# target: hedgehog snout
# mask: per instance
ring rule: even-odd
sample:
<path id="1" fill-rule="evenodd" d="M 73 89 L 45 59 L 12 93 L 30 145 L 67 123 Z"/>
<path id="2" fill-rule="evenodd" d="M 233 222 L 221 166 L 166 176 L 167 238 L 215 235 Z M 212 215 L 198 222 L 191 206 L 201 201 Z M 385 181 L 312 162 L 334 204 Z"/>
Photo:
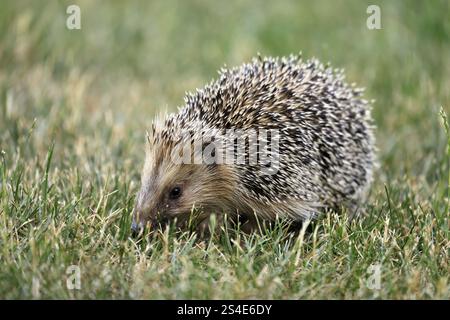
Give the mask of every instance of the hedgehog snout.
<path id="1" fill-rule="evenodd" d="M 142 223 L 136 223 L 136 221 L 132 221 L 131 228 L 131 233 L 133 238 L 137 238 L 139 235 L 143 233 L 144 228 Z"/>
<path id="2" fill-rule="evenodd" d="M 133 211 L 131 227 L 131 232 L 133 237 L 137 237 L 143 234 L 145 228 L 147 223 L 148 223 L 148 215 L 146 214 L 147 210 L 142 206 L 143 203 L 139 196 Z"/>
<path id="3" fill-rule="evenodd" d="M 152 230 L 156 228 L 158 224 L 158 220 L 161 219 L 160 215 L 154 214 L 158 209 L 152 209 L 153 207 L 146 204 L 142 199 L 138 199 L 135 205 L 133 212 L 131 227 L 131 232 L 133 237 L 137 237 L 142 235 L 144 231 L 147 227 Z"/>
<path id="4" fill-rule="evenodd" d="M 143 220 L 142 219 L 143 216 L 141 211 L 138 209 L 137 204 L 134 209 L 131 226 L 131 231 L 132 237 L 136 238 L 142 234 L 145 228 L 145 225 Z"/>
<path id="5" fill-rule="evenodd" d="M 131 232 L 133 237 L 138 237 L 142 235 L 147 227 L 151 230 L 156 228 L 157 226 L 157 222 L 156 217 L 152 218 L 142 218 L 143 216 L 139 214 L 139 211 L 138 213 L 134 215 L 132 220 L 131 227 Z"/>

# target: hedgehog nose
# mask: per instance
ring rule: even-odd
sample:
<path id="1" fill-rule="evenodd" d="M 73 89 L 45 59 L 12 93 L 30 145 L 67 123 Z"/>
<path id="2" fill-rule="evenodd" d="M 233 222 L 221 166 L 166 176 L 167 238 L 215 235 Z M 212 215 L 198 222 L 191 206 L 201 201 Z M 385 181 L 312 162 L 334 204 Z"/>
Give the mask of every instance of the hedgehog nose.
<path id="1" fill-rule="evenodd" d="M 133 238 L 137 238 L 142 232 L 143 231 L 143 227 L 141 223 L 136 223 L 134 220 L 131 225 L 131 234 Z"/>

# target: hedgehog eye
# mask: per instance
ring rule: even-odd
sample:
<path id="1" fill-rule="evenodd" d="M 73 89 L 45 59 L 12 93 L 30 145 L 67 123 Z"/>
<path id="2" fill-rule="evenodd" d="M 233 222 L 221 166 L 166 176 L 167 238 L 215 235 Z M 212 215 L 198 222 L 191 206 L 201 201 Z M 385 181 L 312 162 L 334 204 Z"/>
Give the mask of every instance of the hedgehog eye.
<path id="1" fill-rule="evenodd" d="M 172 189 L 171 190 L 169 194 L 169 198 L 173 200 L 179 198 L 181 195 L 181 188 L 179 187 L 175 187 Z"/>

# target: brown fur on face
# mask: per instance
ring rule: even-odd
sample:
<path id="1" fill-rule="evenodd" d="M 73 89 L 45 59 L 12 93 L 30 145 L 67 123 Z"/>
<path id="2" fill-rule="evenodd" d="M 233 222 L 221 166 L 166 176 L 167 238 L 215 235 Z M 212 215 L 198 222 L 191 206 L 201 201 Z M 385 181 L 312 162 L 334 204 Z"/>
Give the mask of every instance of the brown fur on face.
<path id="1" fill-rule="evenodd" d="M 224 212 L 229 212 L 233 210 L 233 200 L 236 187 L 236 180 L 231 167 L 217 164 L 208 165 L 204 164 L 177 164 L 172 161 L 171 153 L 177 145 L 177 142 L 161 139 L 154 131 L 149 140 L 150 145 L 147 152 L 141 182 L 141 188 L 137 197 L 133 221 L 142 228 L 148 224 L 152 226 L 172 220 L 176 218 L 179 224 L 186 223 L 193 209 L 201 209 L 200 220 L 205 219 L 212 213 L 220 214 Z M 181 195 L 175 199 L 170 198 L 171 190 L 176 187 L 181 190 Z"/>

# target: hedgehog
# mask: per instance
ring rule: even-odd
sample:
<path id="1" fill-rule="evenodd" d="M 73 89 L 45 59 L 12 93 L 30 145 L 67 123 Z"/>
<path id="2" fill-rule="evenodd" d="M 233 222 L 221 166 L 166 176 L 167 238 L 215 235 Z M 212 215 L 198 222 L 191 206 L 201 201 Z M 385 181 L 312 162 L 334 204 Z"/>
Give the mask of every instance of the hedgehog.
<path id="1" fill-rule="evenodd" d="M 219 77 L 194 93 L 186 93 L 184 106 L 178 108 L 178 112 L 155 118 L 147 135 L 146 152 L 140 187 L 133 214 L 132 232 L 137 234 L 147 226 L 153 227 L 175 221 L 180 228 L 186 228 L 194 211 L 198 226 L 207 227 L 212 215 L 225 219 L 239 218 L 250 232 L 262 221 L 273 221 L 279 217 L 302 223 L 329 211 L 346 212 L 352 217 L 359 213 L 365 202 L 375 166 L 374 126 L 371 114 L 371 104 L 363 98 L 363 89 L 345 82 L 344 70 L 321 64 L 316 58 L 303 60 L 299 54 L 278 58 L 257 56 L 248 63 L 230 69 L 222 68 L 219 72 Z M 224 161 L 223 154 L 232 154 Z"/>

